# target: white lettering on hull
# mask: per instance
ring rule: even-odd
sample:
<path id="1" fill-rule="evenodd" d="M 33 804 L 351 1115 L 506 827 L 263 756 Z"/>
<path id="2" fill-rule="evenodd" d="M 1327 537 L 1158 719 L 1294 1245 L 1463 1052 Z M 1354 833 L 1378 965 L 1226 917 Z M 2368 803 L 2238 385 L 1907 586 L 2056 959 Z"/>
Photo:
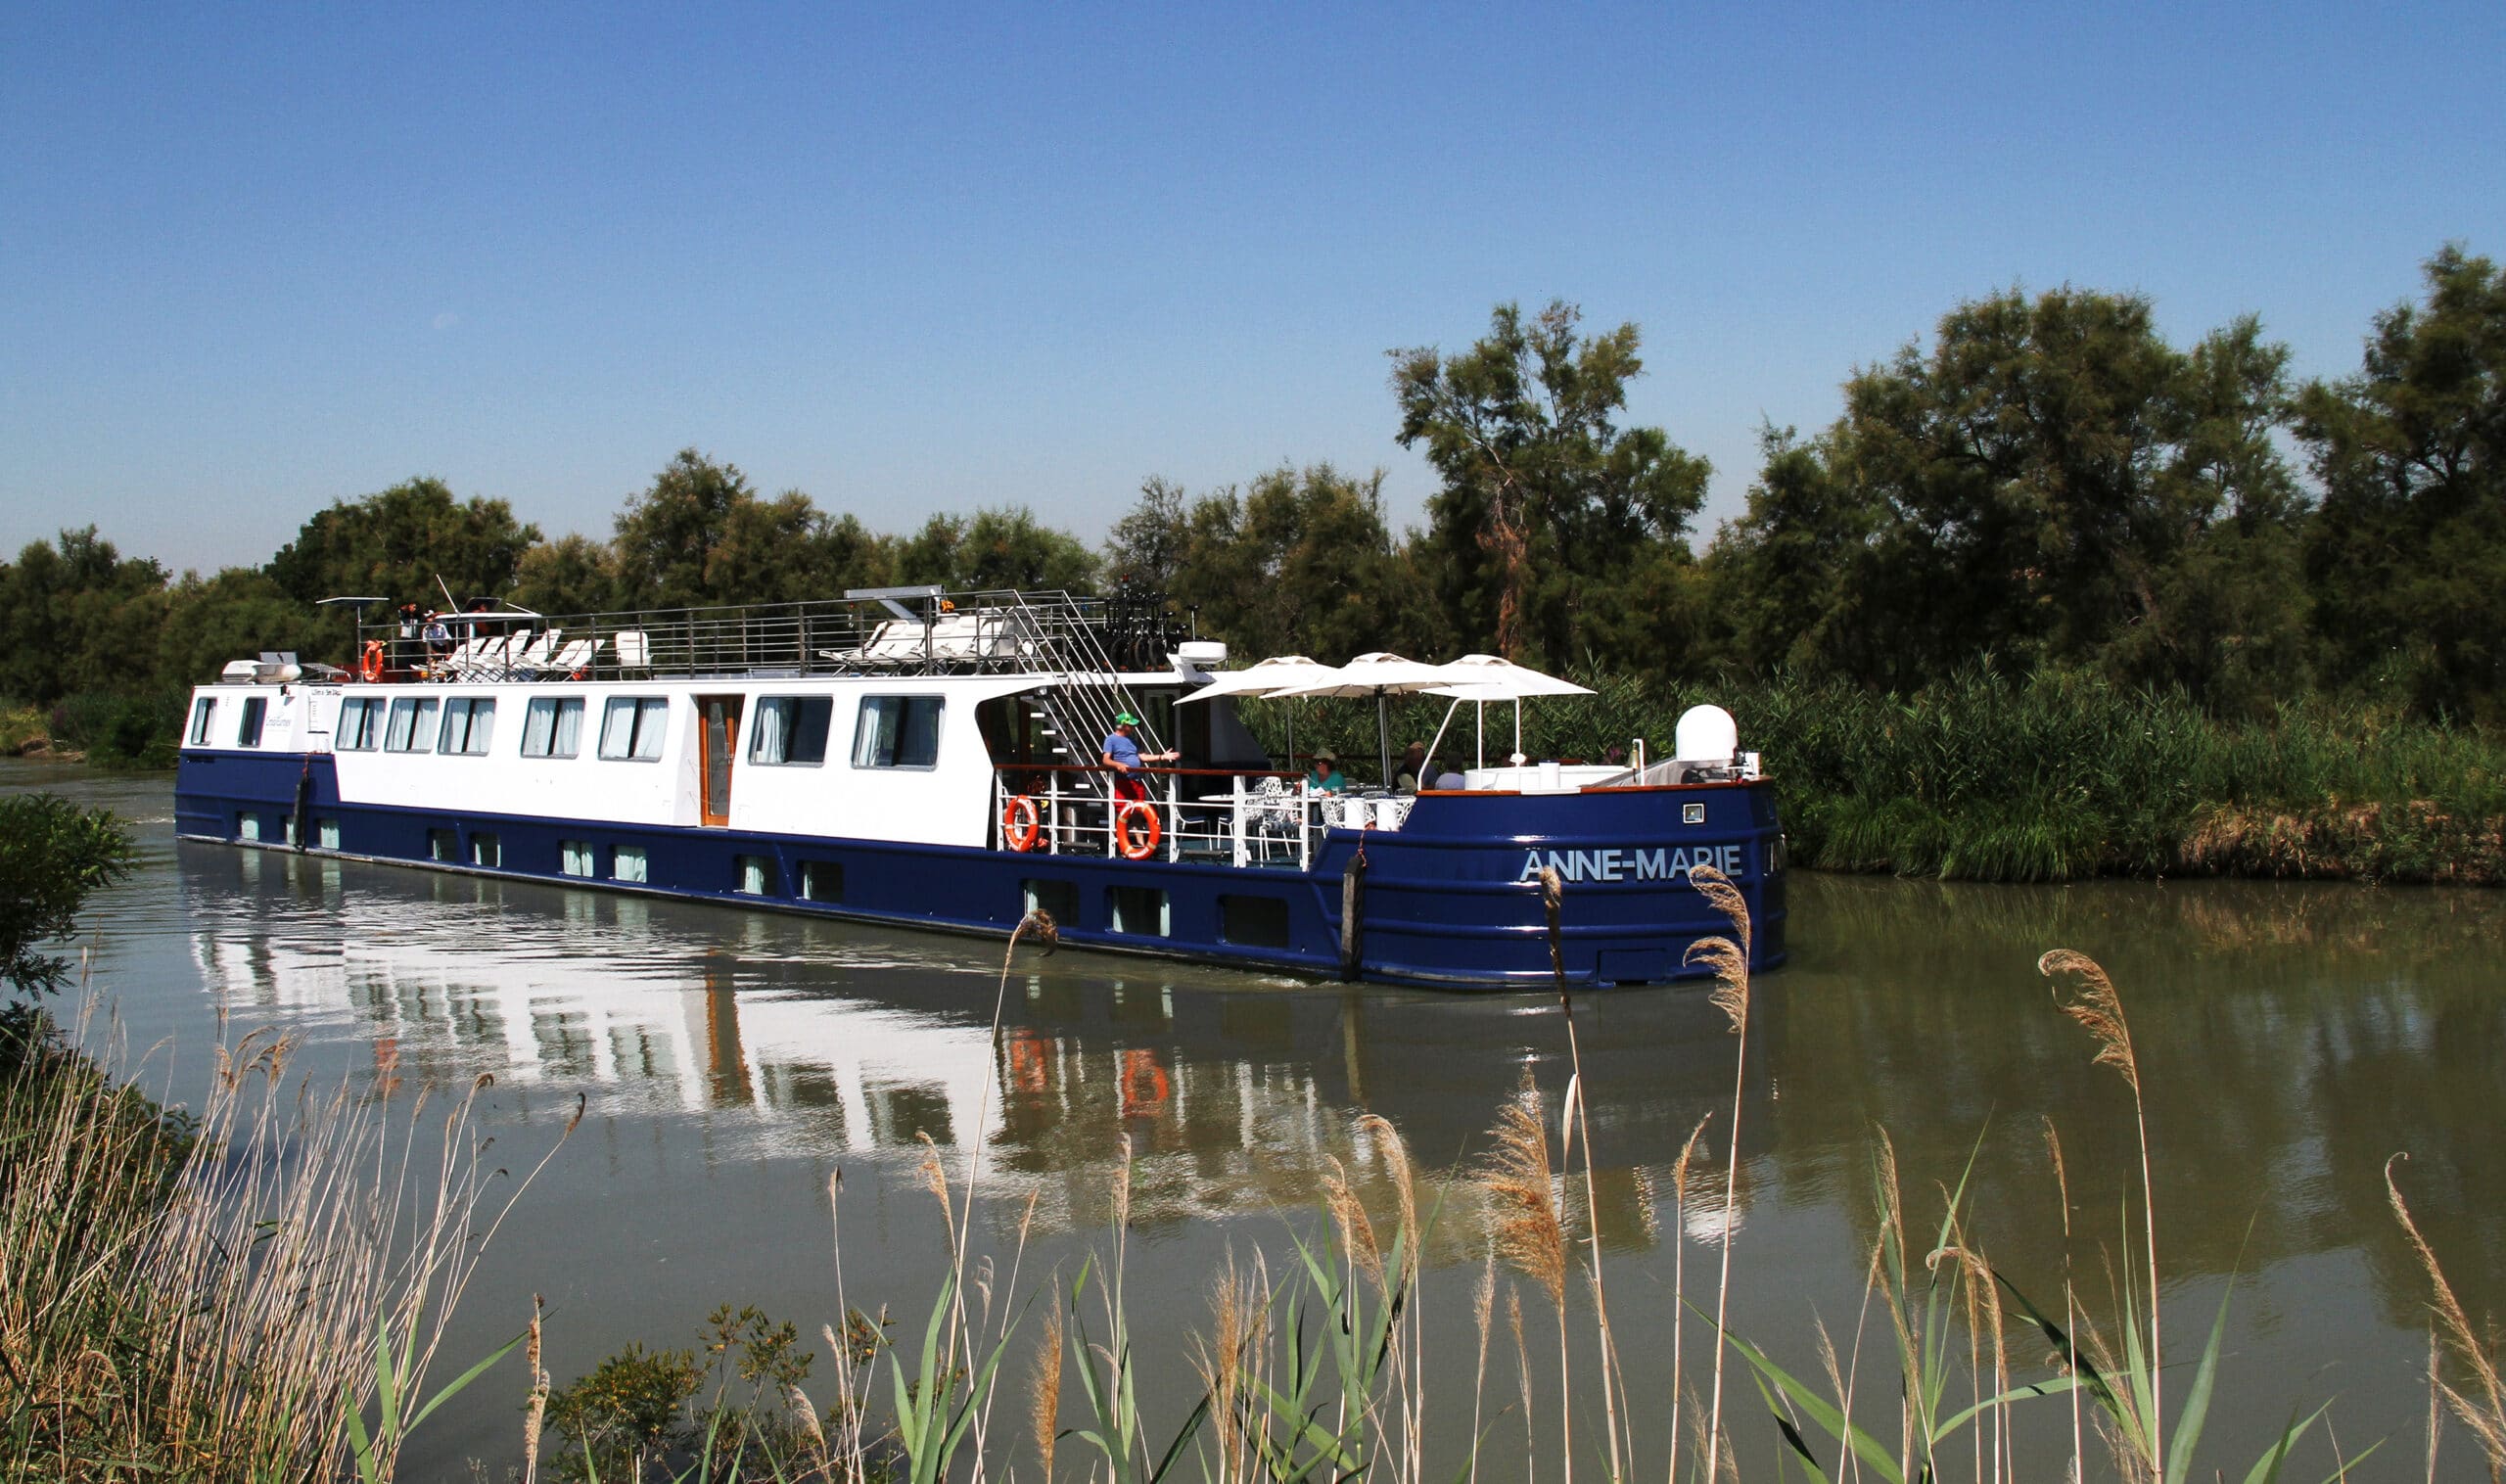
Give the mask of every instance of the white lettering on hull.
<path id="1" fill-rule="evenodd" d="M 1685 877 L 1695 867 L 1709 867 L 1737 879 L 1741 873 L 1747 847 L 1733 843 L 1729 845 L 1648 850 L 1615 848 L 1588 851 L 1528 851 L 1517 881 L 1533 880 L 1544 867 L 1553 868 L 1567 882 L 1669 881 Z"/>

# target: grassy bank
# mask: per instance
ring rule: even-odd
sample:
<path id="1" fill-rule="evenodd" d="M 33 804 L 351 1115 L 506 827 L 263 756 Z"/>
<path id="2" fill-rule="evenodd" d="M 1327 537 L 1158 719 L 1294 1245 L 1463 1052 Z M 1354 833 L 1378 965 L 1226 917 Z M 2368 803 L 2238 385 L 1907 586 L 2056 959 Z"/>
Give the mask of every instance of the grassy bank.
<path id="1" fill-rule="evenodd" d="M 1652 757 L 1664 756 L 1683 709 L 1709 699 L 1736 713 L 1743 746 L 1764 753 L 1797 862 L 1820 867 L 1984 880 L 2052 881 L 2098 875 L 2221 874 L 2506 885 L 2506 740 L 2476 729 L 2403 720 L 2372 709 L 2324 701 L 2289 705 L 2262 720 L 2218 719 L 2179 695 L 2132 690 L 2093 676 L 2046 674 L 2021 681 L 1975 672 L 1902 696 L 1802 681 L 1670 688 L 1622 676 L 1580 676 L 1599 693 L 1590 699 L 1533 703 L 1525 709 L 1524 749 L 1530 757 L 1601 759 L 1604 749 L 1646 737 Z M 1351 702 L 1250 703 L 1244 709 L 1271 747 L 1284 748 L 1290 704 L 1300 752 L 1328 744 L 1370 778 L 1376 748 L 1373 707 Z M 1444 705 L 1411 700 L 1395 706 L 1396 746 L 1432 735 Z M 1496 762 L 1512 746 L 1511 707 L 1489 707 L 1489 759 Z M 1471 714 L 1463 709 L 1441 751 L 1463 762 L 1472 756 Z"/>
<path id="2" fill-rule="evenodd" d="M 177 760 L 186 696 L 179 690 L 142 693 L 92 691 L 75 693 L 46 707 L 0 700 L 0 755 L 46 757 L 122 768 L 161 769 L 173 767 Z"/>
<path id="3" fill-rule="evenodd" d="M 391 1477 L 407 1435 L 450 1387 L 426 1388 L 446 1322 L 510 1197 L 491 1203 L 466 1095 L 437 1116 L 421 1100 L 398 1109 L 355 1094 L 345 1081 L 327 1094 L 286 1077 L 289 1042 L 257 1033 L 220 1054 L 211 1091 L 196 1115 L 164 1108 L 116 1072 L 111 1024 L 89 1019 L 66 1034 L 41 1011 L 20 1004 L 0 1019 L 0 1367 L 8 1391 L 0 1418 L 0 1467 L 10 1479 L 321 1480 Z"/>

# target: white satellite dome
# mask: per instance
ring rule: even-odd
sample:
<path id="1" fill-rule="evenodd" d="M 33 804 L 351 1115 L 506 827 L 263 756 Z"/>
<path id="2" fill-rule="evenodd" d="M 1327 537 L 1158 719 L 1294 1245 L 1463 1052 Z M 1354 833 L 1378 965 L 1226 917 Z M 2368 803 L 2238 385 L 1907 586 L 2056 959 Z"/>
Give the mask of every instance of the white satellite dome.
<path id="1" fill-rule="evenodd" d="M 1735 719 L 1729 712 L 1718 706 L 1700 704 L 1686 711 L 1677 721 L 1675 733 L 1675 757 L 1678 761 L 1721 766 L 1731 765 L 1736 758 L 1738 734 Z"/>

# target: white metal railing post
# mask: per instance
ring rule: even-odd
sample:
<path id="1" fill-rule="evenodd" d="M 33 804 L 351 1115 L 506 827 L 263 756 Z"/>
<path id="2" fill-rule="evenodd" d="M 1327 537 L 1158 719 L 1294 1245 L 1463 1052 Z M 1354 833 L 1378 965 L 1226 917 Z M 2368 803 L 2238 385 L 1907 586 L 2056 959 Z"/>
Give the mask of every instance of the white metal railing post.
<path id="1" fill-rule="evenodd" d="M 1167 831 L 1167 860 L 1172 862 L 1180 858 L 1180 849 L 1182 834 L 1182 821 L 1180 813 L 1180 777 L 1170 772 L 1169 776 L 1167 810 L 1169 827 Z"/>
<path id="2" fill-rule="evenodd" d="M 1244 778 L 1241 773 L 1232 775 L 1231 825 L 1231 861 L 1236 868 L 1244 868 L 1248 863 L 1246 830 Z"/>
<path id="3" fill-rule="evenodd" d="M 1305 781 L 1300 779 L 1297 813 L 1299 845 L 1299 868 L 1301 872 L 1310 871 L 1313 838 L 1313 834 L 1308 812 L 1315 799 Z"/>
<path id="4" fill-rule="evenodd" d="M 1105 853 L 1110 859 L 1118 855 L 1118 839 L 1120 832 L 1122 806 L 1128 802 L 1122 795 L 1119 775 L 1108 779 L 1104 791 L 1106 812 L 1105 820 Z"/>
<path id="5" fill-rule="evenodd" d="M 1058 772 L 1048 774 L 1047 796 L 1049 815 L 1047 855 L 1060 855 L 1062 821 Z"/>

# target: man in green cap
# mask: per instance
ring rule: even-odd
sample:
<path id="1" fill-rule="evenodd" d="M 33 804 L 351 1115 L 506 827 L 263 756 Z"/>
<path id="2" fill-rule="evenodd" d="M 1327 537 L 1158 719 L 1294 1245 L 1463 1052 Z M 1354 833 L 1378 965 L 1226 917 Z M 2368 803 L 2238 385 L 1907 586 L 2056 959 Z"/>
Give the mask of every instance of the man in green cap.
<path id="1" fill-rule="evenodd" d="M 1170 763 L 1179 760 L 1182 754 L 1174 751 L 1145 755 L 1139 751 L 1135 735 L 1139 719 L 1127 711 L 1117 715 L 1115 730 L 1104 738 L 1099 763 L 1116 773 L 1115 795 L 1123 800 L 1145 800 L 1149 797 L 1146 785 L 1136 775 L 1143 763 Z"/>

